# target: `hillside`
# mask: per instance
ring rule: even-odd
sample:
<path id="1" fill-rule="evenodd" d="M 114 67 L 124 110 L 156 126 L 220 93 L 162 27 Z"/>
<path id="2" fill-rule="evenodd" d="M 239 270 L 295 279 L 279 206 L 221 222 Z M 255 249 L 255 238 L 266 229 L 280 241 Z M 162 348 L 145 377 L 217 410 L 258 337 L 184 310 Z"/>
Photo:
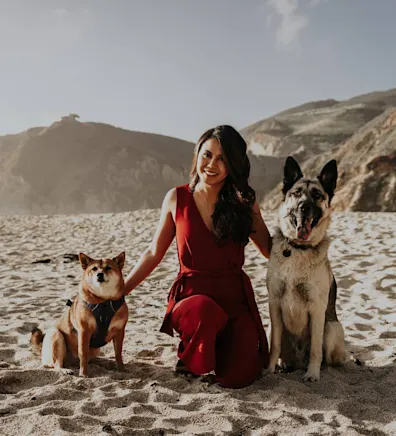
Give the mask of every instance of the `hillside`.
<path id="1" fill-rule="evenodd" d="M 340 102 L 331 100 L 308 103 L 282 112 L 270 118 L 256 123 L 241 130 L 253 154 L 260 155 L 262 160 L 277 158 L 283 164 L 288 155 L 294 156 L 307 173 L 318 174 L 323 164 L 333 158 L 337 159 L 340 174 L 337 191 L 334 201 L 334 209 L 339 210 L 366 211 L 396 211 L 396 168 L 395 164 L 396 146 L 396 88 L 388 91 L 371 93 Z M 280 190 L 283 171 L 279 171 L 276 186 L 264 194 L 263 205 L 270 210 L 278 207 L 282 198 Z"/>
<path id="2" fill-rule="evenodd" d="M 177 184 L 185 183 L 188 178 L 189 167 L 185 164 L 191 161 L 193 144 L 179 139 L 153 134 L 134 132 L 99 123 L 83 123 L 65 116 L 62 120 L 46 128 L 35 128 L 17 135 L 10 135 L 0 138 L 0 213 L 24 213 L 41 214 L 115 212 L 145 208 L 159 207 L 166 191 Z"/>

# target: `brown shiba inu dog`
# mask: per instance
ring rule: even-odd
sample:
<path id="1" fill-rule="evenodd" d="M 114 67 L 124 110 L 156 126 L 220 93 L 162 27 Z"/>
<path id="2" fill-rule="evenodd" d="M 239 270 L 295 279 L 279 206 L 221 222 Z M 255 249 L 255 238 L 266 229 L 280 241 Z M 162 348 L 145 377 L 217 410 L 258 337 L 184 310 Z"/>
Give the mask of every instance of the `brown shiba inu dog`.
<path id="1" fill-rule="evenodd" d="M 46 367 L 51 367 L 63 372 L 71 373 L 71 371 L 64 368 L 64 359 L 69 355 L 80 360 L 80 376 L 86 377 L 88 373 L 87 368 L 89 359 L 99 354 L 99 348 L 113 340 L 115 356 L 118 370 L 124 371 L 124 365 L 122 359 L 122 351 L 125 329 L 128 318 L 128 310 L 124 297 L 124 282 L 122 274 L 126 253 L 122 252 L 116 257 L 112 259 L 103 258 L 98 260 L 92 259 L 81 252 L 79 258 L 83 271 L 82 281 L 79 293 L 72 302 L 68 301 L 68 308 L 54 328 L 50 329 L 44 336 L 40 329 L 34 329 L 31 340 L 32 344 L 36 348 L 42 344 L 42 364 Z"/>
<path id="2" fill-rule="evenodd" d="M 305 178 L 298 164 L 292 157 L 288 157 L 285 164 L 283 188 L 284 200 L 278 213 L 279 225 L 275 230 L 267 274 L 267 286 L 269 294 L 269 304 L 271 323 L 271 342 L 269 370 L 274 373 L 280 357 L 282 367 L 287 370 L 308 368 L 303 380 L 312 381 L 319 380 L 322 356 L 327 364 L 337 365 L 342 363 L 345 357 L 344 332 L 336 313 L 337 288 L 328 257 L 329 239 L 326 234 L 331 218 L 331 201 L 336 187 L 337 175 L 336 161 L 332 160 L 324 166 L 319 176 L 314 178 Z"/>

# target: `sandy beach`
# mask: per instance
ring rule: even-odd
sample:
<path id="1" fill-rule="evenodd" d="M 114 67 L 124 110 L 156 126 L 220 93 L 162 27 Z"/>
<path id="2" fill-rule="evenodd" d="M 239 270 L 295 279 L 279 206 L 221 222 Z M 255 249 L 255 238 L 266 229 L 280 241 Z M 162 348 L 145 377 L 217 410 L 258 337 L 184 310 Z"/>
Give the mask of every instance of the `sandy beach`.
<path id="1" fill-rule="evenodd" d="M 178 270 L 175 243 L 151 276 L 127 298 L 130 313 L 123 353 L 127 373 L 117 373 L 111 343 L 105 346 L 100 357 L 90 364 L 90 379 L 78 378 L 78 367 L 73 367 L 74 375 L 63 375 L 41 367 L 40 358 L 32 353 L 29 342 L 31 328 L 36 325 L 45 330 L 52 325 L 65 309 L 65 301 L 77 293 L 81 272 L 79 264 L 69 255 L 84 252 L 92 257 L 113 256 L 126 250 L 125 276 L 152 238 L 159 215 L 159 210 L 144 210 L 130 213 L 93 215 L 25 216 L 0 217 L 0 373 L 0 434 L 5 435 L 169 435 L 305 435 L 396 435 L 396 213 L 335 213 L 329 233 L 333 240 L 329 255 L 339 289 L 337 310 L 346 335 L 347 361 L 343 368 L 323 368 L 320 382 L 308 384 L 301 382 L 302 371 L 287 374 L 265 375 L 251 386 L 240 390 L 232 390 L 174 374 L 178 339 L 159 333 L 168 290 Z M 252 281 L 259 309 L 268 333 L 268 301 L 265 283 L 266 261 L 250 243 L 246 251 L 245 270 Z M 275 227 L 275 215 L 262 211 L 270 231 Z"/>

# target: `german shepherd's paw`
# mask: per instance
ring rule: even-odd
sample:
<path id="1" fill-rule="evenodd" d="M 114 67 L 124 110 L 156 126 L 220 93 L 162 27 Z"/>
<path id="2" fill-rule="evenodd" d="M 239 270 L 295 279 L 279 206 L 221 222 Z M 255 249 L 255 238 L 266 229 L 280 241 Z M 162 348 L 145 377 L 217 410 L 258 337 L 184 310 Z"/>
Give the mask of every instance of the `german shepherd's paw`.
<path id="1" fill-rule="evenodd" d="M 312 382 L 319 381 L 320 379 L 320 369 L 319 371 L 313 370 L 308 370 L 304 375 L 302 379 L 303 379 L 304 382 Z"/>
<path id="2" fill-rule="evenodd" d="M 55 372 L 56 371 L 64 375 L 73 375 L 74 373 L 75 372 L 71 369 L 67 368 L 55 368 Z"/>
<path id="3" fill-rule="evenodd" d="M 280 364 L 276 366 L 278 367 L 277 372 L 284 373 L 291 373 L 295 371 L 296 369 L 295 363 L 281 360 Z"/>

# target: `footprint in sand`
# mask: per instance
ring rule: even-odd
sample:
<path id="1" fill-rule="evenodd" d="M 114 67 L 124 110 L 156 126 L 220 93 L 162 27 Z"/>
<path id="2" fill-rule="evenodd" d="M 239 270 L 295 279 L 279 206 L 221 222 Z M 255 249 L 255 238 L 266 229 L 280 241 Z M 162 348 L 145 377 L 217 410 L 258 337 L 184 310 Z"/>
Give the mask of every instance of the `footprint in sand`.
<path id="1" fill-rule="evenodd" d="M 9 349 L 1 349 L 0 352 L 0 360 L 9 363 L 15 363 L 15 350 Z"/>
<path id="2" fill-rule="evenodd" d="M 45 416 L 46 415 L 51 415 L 66 416 L 70 416 L 74 415 L 74 411 L 71 409 L 66 408 L 62 407 L 45 407 L 39 411 L 39 415 Z"/>
<path id="3" fill-rule="evenodd" d="M 348 335 L 349 337 L 361 340 L 366 339 L 366 337 L 364 335 L 357 333 L 353 334 L 350 334 Z M 348 330 L 353 330 L 349 327 L 347 327 Z"/>
<path id="4" fill-rule="evenodd" d="M 91 417 L 87 415 L 82 416 L 84 417 L 74 417 L 70 418 L 66 417 L 59 417 L 59 425 L 62 430 L 69 433 L 85 433 L 89 428 L 92 433 L 92 427 L 98 428 L 103 425 L 100 419 Z"/>
<path id="5" fill-rule="evenodd" d="M 139 358 L 149 358 L 147 359 L 157 358 L 161 356 L 164 350 L 164 347 L 157 347 L 156 349 L 152 350 L 142 350 L 139 352 L 138 352 L 136 356 Z"/>
<path id="6" fill-rule="evenodd" d="M 355 323 L 354 325 L 357 330 L 362 331 L 371 331 L 375 330 L 371 325 L 367 324 L 365 324 Z"/>
<path id="7" fill-rule="evenodd" d="M 48 385 L 53 384 L 58 381 L 61 375 L 54 371 L 45 371 L 47 370 L 37 371 L 32 370 L 28 372 L 24 371 L 5 371 L 0 377 L 0 391 L 3 387 L 6 393 L 15 393 L 35 387 L 39 387 Z"/>
<path id="8" fill-rule="evenodd" d="M 362 261 L 358 264 L 359 267 L 364 268 L 372 266 L 372 262 Z"/>
<path id="9" fill-rule="evenodd" d="M 352 278 L 342 278 L 337 280 L 337 286 L 340 288 L 349 289 L 358 282 L 358 281 Z"/>
<path id="10" fill-rule="evenodd" d="M 2 334 L 0 334 L 0 343 L 9 344 L 17 344 L 18 342 L 18 338 L 14 336 L 10 336 Z"/>
<path id="11" fill-rule="evenodd" d="M 381 339 L 396 339 L 396 331 L 388 331 L 381 333 L 379 337 Z"/>
<path id="12" fill-rule="evenodd" d="M 384 351 L 385 349 L 385 348 L 377 344 L 372 344 L 374 345 L 366 346 L 367 350 L 374 351 Z"/>
<path id="13" fill-rule="evenodd" d="M 149 417 L 145 416 L 134 416 L 127 419 L 121 420 L 116 421 L 119 425 L 134 429 L 148 429 L 152 427 L 156 419 L 156 418 Z M 129 433 L 124 433 L 127 434 Z M 148 433 L 143 433 L 146 434 Z"/>
<path id="14" fill-rule="evenodd" d="M 366 313 L 356 312 L 356 316 L 357 315 L 362 318 L 368 320 L 370 320 L 374 317 Z"/>

